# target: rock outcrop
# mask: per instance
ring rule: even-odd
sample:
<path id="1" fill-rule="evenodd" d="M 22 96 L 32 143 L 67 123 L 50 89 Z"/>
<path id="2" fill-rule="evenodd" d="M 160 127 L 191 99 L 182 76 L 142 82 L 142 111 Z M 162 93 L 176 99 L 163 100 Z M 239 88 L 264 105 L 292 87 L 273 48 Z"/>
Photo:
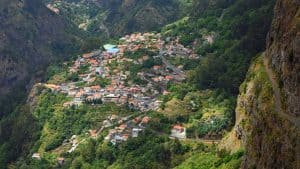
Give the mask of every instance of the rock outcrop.
<path id="1" fill-rule="evenodd" d="M 300 116 L 300 53 L 300 7 L 299 9 L 300 1 L 298 0 L 279 0 L 276 6 L 271 30 L 268 37 L 267 43 L 267 47 L 266 56 L 269 61 L 271 67 L 276 73 L 278 79 L 279 87 L 281 88 L 282 96 L 283 107 L 286 111 L 286 113 L 292 114 L 298 116 Z"/>

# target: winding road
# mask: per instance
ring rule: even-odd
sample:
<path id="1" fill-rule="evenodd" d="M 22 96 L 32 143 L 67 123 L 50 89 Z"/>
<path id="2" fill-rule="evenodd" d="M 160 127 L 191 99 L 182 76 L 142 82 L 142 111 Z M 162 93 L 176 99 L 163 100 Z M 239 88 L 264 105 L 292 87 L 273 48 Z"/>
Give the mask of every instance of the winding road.
<path id="1" fill-rule="evenodd" d="M 269 66 L 269 61 L 265 55 L 266 54 L 263 54 L 264 58 L 263 60 L 265 69 L 271 83 L 273 90 L 275 98 L 275 108 L 279 115 L 290 121 L 292 123 L 298 128 L 300 128 L 300 117 L 297 117 L 292 115 L 286 114 L 284 110 L 282 109 L 281 94 L 279 86 L 278 87 L 276 76 L 272 69 Z"/>

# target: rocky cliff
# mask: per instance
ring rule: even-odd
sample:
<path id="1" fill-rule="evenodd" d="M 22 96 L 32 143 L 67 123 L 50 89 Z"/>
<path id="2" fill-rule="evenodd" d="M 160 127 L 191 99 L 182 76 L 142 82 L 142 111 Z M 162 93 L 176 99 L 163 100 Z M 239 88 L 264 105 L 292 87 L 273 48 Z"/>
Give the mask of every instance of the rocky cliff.
<path id="1" fill-rule="evenodd" d="M 266 58 L 269 63 L 269 65 L 275 72 L 281 92 L 282 96 L 281 102 L 282 100 L 284 110 L 289 114 L 300 116 L 300 105 L 299 107 L 300 99 L 300 34 L 300 8 L 299 10 L 300 0 L 282 0 L 278 1 L 276 6 L 275 11 L 274 19 L 271 30 L 268 37 L 267 46 Z"/>
<path id="2" fill-rule="evenodd" d="M 300 100 L 300 85 L 299 81 L 300 71 L 299 63 L 300 57 L 299 53 L 300 39 L 300 2 L 296 0 L 278 0 L 276 4 L 273 22 L 271 30 L 268 36 L 266 52 L 257 57 L 253 62 L 250 68 L 245 81 L 241 86 L 236 111 L 236 124 L 234 129 L 223 141 L 219 148 L 225 148 L 234 152 L 242 147 L 246 148 L 246 153 L 242 168 L 274 169 L 278 168 L 295 169 L 300 168 L 300 121 L 299 116 Z"/>

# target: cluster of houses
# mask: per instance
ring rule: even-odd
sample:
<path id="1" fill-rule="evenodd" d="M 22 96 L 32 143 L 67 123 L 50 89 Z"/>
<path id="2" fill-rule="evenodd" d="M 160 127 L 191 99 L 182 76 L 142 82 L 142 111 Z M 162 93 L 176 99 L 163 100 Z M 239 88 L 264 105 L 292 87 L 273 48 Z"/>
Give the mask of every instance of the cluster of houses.
<path id="1" fill-rule="evenodd" d="M 192 59 L 199 59 L 199 55 L 195 53 L 192 49 L 184 47 L 184 45 L 180 44 L 179 39 L 179 38 L 174 39 L 176 40 L 168 40 L 168 43 L 164 46 L 166 53 L 165 51 L 165 55 L 169 56 L 170 57 L 176 57 Z"/>
<path id="2" fill-rule="evenodd" d="M 164 46 L 164 42 L 161 38 L 161 34 L 147 33 L 142 34 L 140 33 L 128 35 L 120 39 L 120 44 L 116 45 L 108 44 L 104 45 L 104 51 L 100 50 L 94 51 L 90 53 L 84 54 L 76 60 L 75 60 L 73 65 L 69 69 L 69 73 L 78 74 L 78 81 L 58 85 L 50 84 L 45 84 L 45 86 L 55 91 L 67 94 L 72 100 L 63 104 L 66 106 L 79 106 L 85 103 L 89 103 L 94 104 L 112 102 L 121 105 L 127 104 L 132 107 L 142 111 L 155 110 L 159 108 L 161 101 L 157 100 L 156 96 L 161 93 L 167 91 L 159 91 L 154 86 L 161 83 L 166 84 L 169 82 L 178 80 L 176 74 L 168 72 L 165 66 L 161 65 L 154 65 L 151 72 L 139 72 L 138 75 L 142 79 L 147 81 L 148 83 L 142 86 L 135 84 L 128 85 L 126 82 L 131 72 L 125 70 L 115 69 L 111 69 L 110 64 L 114 62 L 121 64 L 128 62 L 137 62 L 132 59 L 127 58 L 124 56 L 124 52 L 129 51 L 135 51 L 139 49 L 144 48 L 157 51 Z M 97 81 L 99 78 L 108 80 L 110 84 L 103 86 L 99 85 Z M 89 67 L 86 72 L 80 72 L 83 66 Z M 85 85 L 78 86 L 80 83 Z"/>
<path id="3" fill-rule="evenodd" d="M 125 37 L 120 38 L 121 45 L 117 46 L 120 48 L 121 55 L 124 51 L 128 51 L 133 52 L 138 50 L 142 48 L 147 49 L 151 51 L 155 51 L 159 49 L 163 48 L 165 42 L 162 40 L 161 35 L 162 34 L 156 33 L 143 33 L 145 34 L 139 33 L 132 33 L 134 34 L 123 36 Z"/>
<path id="4" fill-rule="evenodd" d="M 134 52 L 140 49 L 145 49 L 156 52 L 163 53 L 164 56 L 152 56 L 155 57 L 186 57 L 190 59 L 194 59 L 198 57 L 191 49 L 188 49 L 179 43 L 178 39 L 163 41 L 160 34 L 150 33 L 135 33 L 121 38 L 119 45 L 107 44 L 103 46 L 104 50 L 97 50 L 90 53 L 84 54 L 76 59 L 71 67 L 69 67 L 68 73 L 78 75 L 78 79 L 73 82 L 68 82 L 61 84 L 40 84 L 54 91 L 66 94 L 71 100 L 64 103 L 64 107 L 75 106 L 79 106 L 83 104 L 91 104 L 114 103 L 118 105 L 127 105 L 132 108 L 142 111 L 155 110 L 159 108 L 162 102 L 156 98 L 161 94 L 168 94 L 164 87 L 170 82 L 179 82 L 182 80 L 176 72 L 168 70 L 168 65 L 164 61 L 162 65 L 155 65 L 147 71 L 142 70 L 136 75 L 148 83 L 143 85 L 128 83 L 128 79 L 131 73 L 130 71 L 117 68 L 112 69 L 111 64 L 114 63 L 123 64 L 127 62 L 131 62 L 135 64 L 142 64 L 144 60 L 149 59 L 149 56 L 144 56 L 139 60 L 134 60 L 126 57 L 126 52 Z M 129 139 L 137 137 L 144 131 L 150 119 L 148 116 L 142 115 L 135 117 L 131 115 L 124 117 L 120 117 L 116 115 L 110 115 L 102 123 L 102 128 L 95 130 L 91 130 L 87 133 L 90 137 L 95 138 L 105 129 L 110 128 L 108 134 L 105 138 L 106 141 L 116 145 Z M 186 129 L 180 125 L 174 125 L 171 130 L 170 138 L 186 139 Z M 79 143 L 77 138 L 74 134 L 68 142 L 72 146 L 67 152 L 72 153 L 83 140 Z M 31 158 L 41 159 L 40 153 L 34 153 Z M 63 157 L 57 159 L 58 164 L 62 165 L 64 161 Z M 100 84 L 99 80 L 105 80 L 109 83 L 105 85 Z M 159 90 L 157 86 L 163 87 Z M 83 66 L 86 70 L 82 71 Z"/>
<path id="5" fill-rule="evenodd" d="M 138 137 L 140 133 L 144 130 L 150 119 L 148 116 L 143 116 L 145 117 L 140 116 L 133 119 L 119 125 L 113 129 L 111 129 L 110 128 L 109 133 L 105 138 L 105 140 L 112 143 L 114 145 L 128 140 L 128 138 L 134 138 Z"/>

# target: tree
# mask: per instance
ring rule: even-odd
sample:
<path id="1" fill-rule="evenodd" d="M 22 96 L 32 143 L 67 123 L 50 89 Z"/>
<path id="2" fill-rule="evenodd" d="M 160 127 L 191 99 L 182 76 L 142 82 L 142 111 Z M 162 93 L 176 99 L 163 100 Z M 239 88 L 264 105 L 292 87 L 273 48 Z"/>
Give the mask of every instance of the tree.
<path id="1" fill-rule="evenodd" d="M 80 153 L 84 161 L 90 163 L 94 160 L 96 156 L 95 151 L 95 141 L 91 139 L 89 139 L 86 144 L 83 145 L 80 149 Z"/>

